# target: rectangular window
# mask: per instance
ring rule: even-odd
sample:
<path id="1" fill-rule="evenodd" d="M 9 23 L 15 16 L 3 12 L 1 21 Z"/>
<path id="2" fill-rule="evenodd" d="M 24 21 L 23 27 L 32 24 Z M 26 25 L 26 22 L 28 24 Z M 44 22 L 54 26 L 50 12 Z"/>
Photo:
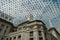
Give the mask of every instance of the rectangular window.
<path id="1" fill-rule="evenodd" d="M 5 19 L 8 19 L 8 16 L 5 16 Z"/>
<path id="2" fill-rule="evenodd" d="M 2 12 L 1 17 L 4 17 L 4 14 Z"/>
<path id="3" fill-rule="evenodd" d="M 39 37 L 39 40 L 43 40 L 43 38 L 41 37 Z"/>
<path id="4" fill-rule="evenodd" d="M 21 35 L 20 36 L 19 34 L 18 39 L 21 39 Z"/>
<path id="5" fill-rule="evenodd" d="M 33 31 L 31 31 L 30 34 L 30 36 L 33 36 Z"/>
<path id="6" fill-rule="evenodd" d="M 0 33 L 2 30 L 3 29 L 0 29 Z"/>
<path id="7" fill-rule="evenodd" d="M 1 27 L 4 27 L 4 24 L 1 24 Z"/>
<path id="8" fill-rule="evenodd" d="M 42 35 L 41 31 L 38 31 L 39 36 L 41 36 Z"/>
<path id="9" fill-rule="evenodd" d="M 16 39 L 16 37 L 13 38 Z"/>
<path id="10" fill-rule="evenodd" d="M 8 38 L 5 39 L 8 40 Z"/>
<path id="11" fill-rule="evenodd" d="M 5 27 L 8 28 L 8 26 Z"/>
<path id="12" fill-rule="evenodd" d="M 9 18 L 9 22 L 10 21 L 13 19 Z"/>
<path id="13" fill-rule="evenodd" d="M 33 40 L 33 38 L 30 38 L 30 40 Z"/>

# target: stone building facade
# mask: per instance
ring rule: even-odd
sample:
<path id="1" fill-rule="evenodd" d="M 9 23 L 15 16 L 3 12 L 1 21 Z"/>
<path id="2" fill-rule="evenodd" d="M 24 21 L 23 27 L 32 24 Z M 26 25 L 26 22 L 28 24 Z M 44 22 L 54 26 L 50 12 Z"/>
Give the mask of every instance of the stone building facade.
<path id="1" fill-rule="evenodd" d="M 0 40 L 1 40 L 5 37 L 3 36 L 9 34 L 11 29 L 13 26 L 10 22 L 7 21 L 0 18 Z"/>
<path id="2" fill-rule="evenodd" d="M 13 17 L 10 16 L 0 11 L 0 40 L 4 40 L 5 37 L 3 36 L 6 35 L 12 32 L 16 31 L 17 28 L 12 25 L 14 24 L 10 23 L 13 21 Z"/>
<path id="3" fill-rule="evenodd" d="M 16 27 L 14 27 L 12 23 L 8 21 L 1 18 L 0 19 L 0 40 L 60 40 L 60 35 L 55 28 L 50 28 L 52 29 L 48 30 L 45 24 L 40 20 L 34 20 L 32 15 L 30 14 L 28 18 L 27 17 L 28 20 L 20 24 Z"/>
<path id="4" fill-rule="evenodd" d="M 5 39 L 3 40 L 60 40 L 52 34 L 46 27 L 44 23 L 40 20 L 34 20 L 32 21 L 28 21 L 21 23 L 23 24 L 18 25 L 17 31 L 9 34 L 7 35 L 5 35 Z"/>

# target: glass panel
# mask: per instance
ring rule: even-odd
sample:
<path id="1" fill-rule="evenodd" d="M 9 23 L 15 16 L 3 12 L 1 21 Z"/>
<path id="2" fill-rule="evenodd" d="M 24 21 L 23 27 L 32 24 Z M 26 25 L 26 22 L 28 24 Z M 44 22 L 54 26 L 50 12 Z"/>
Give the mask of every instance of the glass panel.
<path id="1" fill-rule="evenodd" d="M 33 36 L 33 31 L 31 31 L 30 34 L 30 36 Z"/>

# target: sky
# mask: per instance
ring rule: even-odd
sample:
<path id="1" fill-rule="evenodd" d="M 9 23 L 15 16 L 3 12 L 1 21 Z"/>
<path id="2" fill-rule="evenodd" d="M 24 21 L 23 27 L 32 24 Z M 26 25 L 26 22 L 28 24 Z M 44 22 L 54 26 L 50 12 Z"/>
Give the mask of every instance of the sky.
<path id="1" fill-rule="evenodd" d="M 60 33 L 59 29 L 60 31 L 60 0 L 0 0 L 0 10 L 5 13 L 13 17 L 14 17 L 14 22 L 13 20 L 14 25 L 17 25 L 27 20 L 26 18 L 29 13 L 30 12 L 34 17 L 34 19 L 39 20 L 41 20 L 46 24 L 47 28 L 55 27 Z"/>

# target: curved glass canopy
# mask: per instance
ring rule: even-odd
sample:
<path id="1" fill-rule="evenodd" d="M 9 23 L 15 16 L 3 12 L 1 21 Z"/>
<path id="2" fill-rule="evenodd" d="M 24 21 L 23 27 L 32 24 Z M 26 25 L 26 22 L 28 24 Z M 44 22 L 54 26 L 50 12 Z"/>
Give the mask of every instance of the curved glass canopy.
<path id="1" fill-rule="evenodd" d="M 35 20 L 36 19 L 41 20 L 45 23 L 48 28 L 52 27 L 56 27 L 59 31 L 60 27 L 60 0 L 0 0 L 0 10 L 5 13 L 14 17 L 15 17 L 13 24 L 14 23 L 18 24 L 27 20 L 26 19 L 26 18 L 29 12 L 33 14 Z"/>

